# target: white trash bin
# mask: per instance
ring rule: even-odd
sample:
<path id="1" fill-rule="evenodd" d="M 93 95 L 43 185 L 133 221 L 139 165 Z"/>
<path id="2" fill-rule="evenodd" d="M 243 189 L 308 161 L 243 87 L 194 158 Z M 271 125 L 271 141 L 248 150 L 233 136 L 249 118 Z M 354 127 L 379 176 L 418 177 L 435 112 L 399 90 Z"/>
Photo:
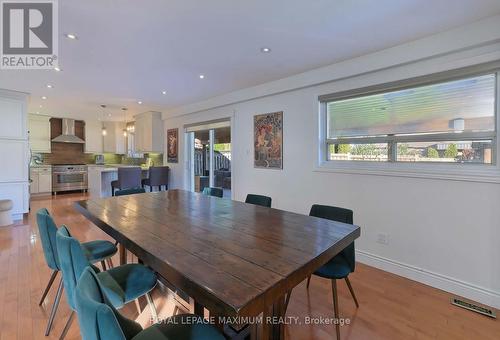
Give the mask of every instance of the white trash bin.
<path id="1" fill-rule="evenodd" d="M 5 226 L 7 226 L 13 224 L 12 218 L 11 211 L 13 207 L 13 203 L 12 200 L 0 200 L 0 227 Z"/>

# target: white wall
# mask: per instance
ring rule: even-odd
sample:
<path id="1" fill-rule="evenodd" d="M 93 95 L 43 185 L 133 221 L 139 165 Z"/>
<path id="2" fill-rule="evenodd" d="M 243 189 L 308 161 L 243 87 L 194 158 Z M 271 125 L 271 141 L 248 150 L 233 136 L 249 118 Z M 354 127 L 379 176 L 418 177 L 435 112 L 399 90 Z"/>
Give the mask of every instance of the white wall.
<path id="1" fill-rule="evenodd" d="M 353 209 L 355 222 L 362 227 L 362 236 L 357 242 L 358 260 L 470 298 L 500 308 L 500 184 L 402 177 L 351 174 L 317 171 L 318 135 L 318 95 L 332 93 L 500 59 L 500 28 L 492 36 L 491 27 L 500 27 L 500 16 L 470 27 L 455 30 L 325 68 L 333 82 L 325 82 L 323 73 L 316 71 L 289 78 L 296 90 L 287 89 L 286 79 L 183 107 L 164 114 L 165 128 L 180 128 L 179 164 L 171 164 L 172 188 L 188 188 L 183 125 L 231 116 L 233 132 L 232 175 L 235 199 L 243 201 L 247 193 L 265 194 L 273 197 L 273 207 L 307 214 L 312 203 L 335 205 Z M 258 169 L 253 168 L 253 117 L 256 113 L 284 111 L 284 167 L 282 171 Z M 378 233 L 388 233 L 390 242 L 385 246 L 376 242 Z M 488 34 L 488 41 L 481 40 Z"/>

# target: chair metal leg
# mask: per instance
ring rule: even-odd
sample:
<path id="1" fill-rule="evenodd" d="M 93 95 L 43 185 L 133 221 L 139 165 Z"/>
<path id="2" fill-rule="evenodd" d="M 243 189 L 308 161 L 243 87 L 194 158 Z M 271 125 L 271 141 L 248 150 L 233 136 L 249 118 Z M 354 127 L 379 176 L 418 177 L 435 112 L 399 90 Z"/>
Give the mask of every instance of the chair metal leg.
<path id="1" fill-rule="evenodd" d="M 58 273 L 58 271 L 56 270 L 54 270 L 51 275 L 51 276 L 47 285 L 39 302 L 39 306 L 41 306 L 53 283 Z"/>
<path id="2" fill-rule="evenodd" d="M 333 296 L 334 314 L 336 330 L 336 336 L 337 340 L 340 340 L 340 326 L 339 317 L 338 300 L 337 289 L 336 280 L 332 278 L 332 290 Z"/>
<path id="3" fill-rule="evenodd" d="M 306 288 L 308 289 L 310 284 L 311 276 L 313 275 L 309 275 L 308 280 L 307 278 L 307 283 Z"/>
<path id="4" fill-rule="evenodd" d="M 345 280 L 349 289 L 350 292 L 354 300 L 356 307 L 359 308 L 359 304 L 353 289 L 349 279 L 350 278 L 346 277 Z"/>
<path id="5" fill-rule="evenodd" d="M 114 268 L 114 266 L 111 258 L 107 258 L 106 260 L 108 269 Z"/>
<path id="6" fill-rule="evenodd" d="M 101 268 L 102 266 L 103 271 L 106 271 L 106 265 L 104 260 L 103 260 L 99 263 L 101 263 Z"/>
<path id="7" fill-rule="evenodd" d="M 60 338 L 59 336 L 59 340 L 63 340 L 65 337 L 73 321 L 75 312 L 72 310 L 65 326 L 62 332 Z"/>
<path id="8" fill-rule="evenodd" d="M 153 319 L 155 324 L 159 321 L 155 305 L 154 306 L 154 302 L 149 292 L 147 294 L 146 292 L 146 297 L 151 313 Z"/>
<path id="9" fill-rule="evenodd" d="M 50 332 L 58 307 L 63 290 L 64 289 L 63 284 L 63 278 L 61 277 L 56 295 L 51 311 L 46 330 L 45 335 L 46 336 L 48 336 Z"/>

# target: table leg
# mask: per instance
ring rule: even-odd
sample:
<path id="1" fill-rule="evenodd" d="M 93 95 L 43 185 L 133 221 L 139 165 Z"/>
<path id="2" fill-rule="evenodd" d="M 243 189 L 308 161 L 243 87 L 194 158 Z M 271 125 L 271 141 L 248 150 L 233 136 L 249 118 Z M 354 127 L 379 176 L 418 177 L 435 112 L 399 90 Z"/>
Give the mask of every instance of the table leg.
<path id="1" fill-rule="evenodd" d="M 284 340 L 284 324 L 280 321 L 282 321 L 285 315 L 286 310 L 285 301 L 285 296 L 283 295 L 275 301 L 273 305 L 268 308 L 267 312 L 263 314 L 262 335 L 261 339 L 270 340 Z"/>
<path id="2" fill-rule="evenodd" d="M 124 246 L 120 243 L 118 246 L 119 248 L 119 255 L 120 265 L 123 265 L 127 263 L 126 252 L 126 250 Z"/>
<path id="3" fill-rule="evenodd" d="M 194 314 L 198 316 L 200 316 L 204 318 L 204 307 L 202 305 L 195 301 L 194 306 Z"/>

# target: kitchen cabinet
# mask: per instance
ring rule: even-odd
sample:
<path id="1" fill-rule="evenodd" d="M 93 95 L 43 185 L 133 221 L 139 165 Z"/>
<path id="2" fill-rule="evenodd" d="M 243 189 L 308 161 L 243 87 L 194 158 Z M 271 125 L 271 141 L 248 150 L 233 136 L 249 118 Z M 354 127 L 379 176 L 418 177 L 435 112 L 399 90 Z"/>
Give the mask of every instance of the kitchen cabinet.
<path id="1" fill-rule="evenodd" d="M 6 90 L 0 90 L 0 125 L 0 159 L 4 160 L 5 164 L 0 172 L 0 199 L 9 199 L 13 201 L 13 208 L 11 213 L 14 220 L 22 219 L 23 213 L 27 213 L 29 208 L 29 191 L 28 187 L 29 165 L 29 153 L 28 130 L 26 106 L 27 106 L 27 94 L 19 92 Z"/>
<path id="2" fill-rule="evenodd" d="M 103 153 L 103 143 L 102 128 L 103 124 L 99 121 L 85 121 L 85 153 L 94 153 L 98 154 Z"/>
<path id="3" fill-rule="evenodd" d="M 149 111 L 135 116 L 135 151 L 140 152 L 163 153 L 164 139 L 164 130 L 160 112 Z"/>
<path id="4" fill-rule="evenodd" d="M 10 139 L 27 140 L 27 131 L 26 98 L 25 100 L 26 95 L 18 92 L 4 90 L 0 90 L 0 120 L 3 124 L 0 124 L 0 139 Z"/>
<path id="5" fill-rule="evenodd" d="M 51 153 L 51 132 L 50 117 L 47 116 L 30 114 L 28 119 L 29 137 L 29 141 L 30 147 L 32 152 L 45 153 Z"/>
<path id="6" fill-rule="evenodd" d="M 42 166 L 40 167 L 32 167 L 30 170 L 30 177 L 31 181 L 30 188 L 30 194 L 52 194 L 52 171 L 50 166 Z"/>
<path id="7" fill-rule="evenodd" d="M 123 122 L 103 122 L 103 125 L 106 129 L 106 134 L 103 138 L 103 152 L 108 153 L 122 154 L 126 154 L 126 138 L 123 134 L 123 131 L 127 125 Z"/>

